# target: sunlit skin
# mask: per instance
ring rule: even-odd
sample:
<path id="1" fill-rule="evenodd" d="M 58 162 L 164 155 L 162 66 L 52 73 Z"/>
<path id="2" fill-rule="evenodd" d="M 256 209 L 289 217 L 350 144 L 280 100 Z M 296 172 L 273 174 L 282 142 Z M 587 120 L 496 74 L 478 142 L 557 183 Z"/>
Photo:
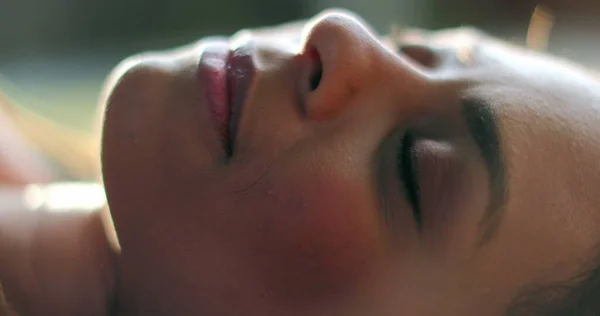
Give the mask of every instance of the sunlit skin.
<path id="1" fill-rule="evenodd" d="M 501 315 L 524 286 L 563 281 L 581 272 L 596 254 L 600 235 L 600 202 L 595 183 L 599 177 L 600 91 L 597 79 L 565 61 L 513 47 L 469 29 L 429 33 L 412 31 L 396 43 L 374 35 L 361 20 L 348 12 L 328 11 L 303 24 L 239 33 L 229 40 L 232 46 L 252 42 L 256 69 L 246 97 L 232 153 L 227 155 L 195 75 L 199 56 L 213 38 L 171 52 L 142 54 L 122 62 L 109 81 L 103 120 L 103 178 L 121 249 L 115 252 L 115 281 L 100 289 L 94 299 L 118 297 L 120 315 Z M 490 165 L 464 116 L 468 106 L 478 119 L 480 107 L 488 107 L 497 126 L 500 173 Z M 415 139 L 420 225 L 415 218 L 414 206 L 398 176 L 398 148 L 408 131 Z M 317 50 L 324 71 L 316 89 L 309 88 L 312 77 L 310 50 Z M 89 275 L 99 275 L 92 264 Z M 498 206 L 490 218 L 490 205 Z"/>

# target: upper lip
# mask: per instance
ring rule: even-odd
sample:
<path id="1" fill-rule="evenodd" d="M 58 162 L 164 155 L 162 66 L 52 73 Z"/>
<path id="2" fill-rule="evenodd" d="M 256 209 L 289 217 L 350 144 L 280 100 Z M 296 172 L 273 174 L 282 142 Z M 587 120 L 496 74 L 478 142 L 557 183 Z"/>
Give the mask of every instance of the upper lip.
<path id="1" fill-rule="evenodd" d="M 250 41 L 242 45 L 238 46 L 230 52 L 226 67 L 227 79 L 227 87 L 229 112 L 228 133 L 228 137 L 230 152 L 232 155 L 238 136 L 238 132 L 244 104 L 246 103 L 246 97 L 252 84 L 255 71 L 255 66 L 253 60 L 254 46 Z"/>

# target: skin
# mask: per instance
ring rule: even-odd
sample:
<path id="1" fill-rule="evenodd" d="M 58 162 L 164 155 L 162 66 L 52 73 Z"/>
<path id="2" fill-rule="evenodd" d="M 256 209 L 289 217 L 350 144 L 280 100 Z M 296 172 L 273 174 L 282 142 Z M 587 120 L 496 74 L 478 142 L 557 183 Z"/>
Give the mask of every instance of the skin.
<path id="1" fill-rule="evenodd" d="M 232 157 L 226 155 L 194 74 L 204 42 L 170 52 L 144 54 L 124 61 L 111 78 L 105 102 L 102 157 L 104 182 L 120 246 L 115 252 L 115 287 L 105 285 L 95 299 L 119 298 L 118 315 L 501 315 L 524 286 L 564 281 L 584 270 L 600 242 L 600 197 L 593 191 L 600 172 L 597 166 L 600 148 L 596 140 L 600 135 L 598 81 L 582 69 L 563 61 L 510 46 L 469 29 L 433 33 L 409 32 L 402 37 L 399 54 L 389 40 L 376 38 L 358 17 L 347 12 L 327 11 L 304 25 L 237 33 L 231 41 L 253 40 L 258 50 L 254 58 L 257 69 L 245 102 Z M 460 114 L 464 98 L 483 100 L 495 113 L 506 172 L 506 196 L 494 235 L 484 241 L 481 224 L 492 194 L 490 173 Z M 422 227 L 416 225 L 412 207 L 396 174 L 397 144 L 406 131 L 419 131 L 419 175 Z M 306 46 L 318 50 L 324 71 L 317 90 L 308 90 L 311 70 L 304 53 Z M 459 60 L 467 42 L 475 44 L 465 64 Z"/>

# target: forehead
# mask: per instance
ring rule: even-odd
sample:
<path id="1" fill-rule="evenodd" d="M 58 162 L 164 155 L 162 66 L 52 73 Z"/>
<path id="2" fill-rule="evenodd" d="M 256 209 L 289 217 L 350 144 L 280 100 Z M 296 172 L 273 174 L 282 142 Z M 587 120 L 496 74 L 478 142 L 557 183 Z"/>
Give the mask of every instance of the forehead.
<path id="1" fill-rule="evenodd" d="M 516 47 L 512 47 L 497 41 L 491 41 L 478 47 L 477 56 L 482 70 L 476 75 L 478 83 L 471 92 L 487 99 L 497 114 L 508 161 L 516 162 L 523 158 L 531 159 L 535 156 L 550 155 L 554 158 L 546 161 L 541 166 L 561 169 L 558 165 L 571 167 L 576 163 L 579 167 L 596 166 L 600 158 L 600 81 L 585 70 L 566 61 Z"/>
<path id="2" fill-rule="evenodd" d="M 498 234 L 498 245 L 506 244 L 519 245 L 503 255 L 527 258 L 538 257 L 556 267 L 567 258 L 572 262 L 589 259 L 589 255 L 600 240 L 600 196 L 597 192 L 600 185 L 600 87 L 595 78 L 576 66 L 554 58 L 517 48 L 508 47 L 497 41 L 477 48 L 477 67 L 474 66 L 471 93 L 486 100 L 497 115 L 502 150 L 504 154 L 508 177 L 508 200 L 503 222 Z M 532 260 L 525 263 L 532 272 L 541 269 L 541 265 Z M 568 269 L 565 279 L 574 269 Z"/>
<path id="3" fill-rule="evenodd" d="M 494 109 L 498 118 L 502 145 L 508 169 L 511 195 L 512 199 L 524 199 L 530 207 L 567 207 L 582 206 L 588 202 L 600 202 L 595 191 L 600 181 L 600 81 L 585 70 L 568 62 L 545 55 L 491 40 L 477 47 L 477 61 L 480 67 L 475 71 L 476 83 L 470 92 L 486 99 Z"/>
<path id="4" fill-rule="evenodd" d="M 538 101 L 554 101 L 564 102 L 564 109 L 567 105 L 570 110 L 577 109 L 579 105 L 583 105 L 585 111 L 598 110 L 600 98 L 600 76 L 586 68 L 567 60 L 527 49 L 494 39 L 485 38 L 475 49 L 478 65 L 483 69 L 480 79 L 485 82 L 501 84 L 515 89 L 520 88 L 531 96 L 533 92 L 538 92 Z M 586 104 L 581 104 L 582 100 Z"/>

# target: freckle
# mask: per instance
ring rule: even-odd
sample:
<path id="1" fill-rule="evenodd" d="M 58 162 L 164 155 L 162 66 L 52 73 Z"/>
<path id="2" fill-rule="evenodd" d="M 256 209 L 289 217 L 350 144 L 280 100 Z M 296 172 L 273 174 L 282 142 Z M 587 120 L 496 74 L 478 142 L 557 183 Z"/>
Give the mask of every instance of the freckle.
<path id="1" fill-rule="evenodd" d="M 358 89 L 355 83 L 350 83 L 347 85 L 346 92 L 346 93 L 348 97 L 352 97 L 356 94 Z"/>

